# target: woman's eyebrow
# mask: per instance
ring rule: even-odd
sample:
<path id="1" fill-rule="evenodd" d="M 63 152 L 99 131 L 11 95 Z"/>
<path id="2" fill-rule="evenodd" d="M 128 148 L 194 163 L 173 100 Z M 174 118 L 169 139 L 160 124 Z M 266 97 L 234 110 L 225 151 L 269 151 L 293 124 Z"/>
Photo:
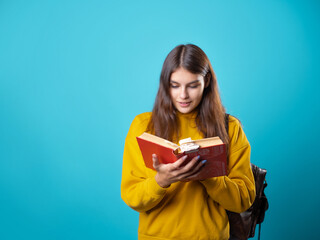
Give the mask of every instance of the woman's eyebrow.
<path id="1" fill-rule="evenodd" d="M 190 84 L 188 85 L 200 82 L 200 80 L 199 81 L 198 79 L 193 81 L 187 84 Z"/>
<path id="2" fill-rule="evenodd" d="M 191 84 L 200 82 L 200 80 L 195 80 L 193 81 L 188 83 L 188 85 Z M 170 80 L 171 83 L 179 84 L 180 83 L 173 80 Z"/>
<path id="3" fill-rule="evenodd" d="M 170 83 L 174 83 L 177 84 L 179 83 L 173 80 L 170 80 Z"/>

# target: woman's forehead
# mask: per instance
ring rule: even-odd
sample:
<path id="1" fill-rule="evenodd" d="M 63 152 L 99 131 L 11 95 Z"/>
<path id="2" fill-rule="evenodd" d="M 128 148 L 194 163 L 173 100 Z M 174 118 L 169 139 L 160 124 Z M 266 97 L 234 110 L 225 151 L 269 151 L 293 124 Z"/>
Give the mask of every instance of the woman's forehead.
<path id="1" fill-rule="evenodd" d="M 196 74 L 192 73 L 189 71 L 183 68 L 179 68 L 171 74 L 170 81 L 172 82 L 189 84 L 190 83 L 202 81 L 204 79 L 202 75 L 200 74 Z"/>

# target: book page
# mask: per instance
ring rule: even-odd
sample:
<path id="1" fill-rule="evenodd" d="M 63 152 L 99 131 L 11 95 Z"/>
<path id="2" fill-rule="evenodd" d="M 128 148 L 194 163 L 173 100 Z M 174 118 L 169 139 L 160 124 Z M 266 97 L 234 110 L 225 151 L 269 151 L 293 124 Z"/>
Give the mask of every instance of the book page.
<path id="1" fill-rule="evenodd" d="M 144 132 L 143 134 L 139 136 L 139 138 L 161 145 L 165 147 L 173 149 L 173 150 L 180 146 L 178 146 L 178 145 L 169 141 L 159 137 L 152 134 L 151 134 Z"/>
<path id="2" fill-rule="evenodd" d="M 223 144 L 222 140 L 218 137 L 210 137 L 212 138 L 207 138 L 196 140 L 194 140 L 194 143 L 198 144 L 201 147 L 213 146 Z"/>

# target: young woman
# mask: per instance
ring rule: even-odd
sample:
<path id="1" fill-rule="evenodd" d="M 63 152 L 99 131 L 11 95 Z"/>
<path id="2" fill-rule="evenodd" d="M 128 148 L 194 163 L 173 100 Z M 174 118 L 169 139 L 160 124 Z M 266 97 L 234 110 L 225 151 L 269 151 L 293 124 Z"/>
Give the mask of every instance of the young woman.
<path id="1" fill-rule="evenodd" d="M 184 239 L 229 239 L 229 224 L 226 210 L 237 212 L 242 212 L 249 208 L 255 199 L 255 189 L 254 180 L 250 165 L 250 146 L 238 120 L 229 115 L 228 133 L 225 124 L 225 111 L 220 99 L 216 78 L 208 58 L 200 48 L 192 44 L 176 46 L 168 55 L 164 62 L 160 78 L 160 85 L 152 113 L 142 113 L 133 120 L 125 142 L 121 190 L 122 199 L 132 208 L 140 213 L 138 239 Z M 183 164 L 186 159 L 182 158 L 171 164 L 160 164 L 157 156 L 153 155 L 153 163 L 156 171 L 146 168 L 136 138 L 144 132 L 148 132 L 177 143 L 183 138 L 201 139 L 207 137 L 219 136 L 227 146 L 228 152 L 228 176 L 211 178 L 200 181 L 193 180 L 198 175 L 206 161 L 195 157 L 188 164 Z"/>

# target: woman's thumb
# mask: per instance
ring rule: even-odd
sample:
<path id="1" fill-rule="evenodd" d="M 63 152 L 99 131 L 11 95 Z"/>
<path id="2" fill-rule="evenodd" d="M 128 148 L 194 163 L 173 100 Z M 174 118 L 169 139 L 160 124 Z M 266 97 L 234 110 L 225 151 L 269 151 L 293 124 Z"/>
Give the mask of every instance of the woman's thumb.
<path id="1" fill-rule="evenodd" d="M 153 165 L 154 169 L 157 169 L 160 163 L 159 162 L 158 158 L 156 154 L 152 154 Z"/>

